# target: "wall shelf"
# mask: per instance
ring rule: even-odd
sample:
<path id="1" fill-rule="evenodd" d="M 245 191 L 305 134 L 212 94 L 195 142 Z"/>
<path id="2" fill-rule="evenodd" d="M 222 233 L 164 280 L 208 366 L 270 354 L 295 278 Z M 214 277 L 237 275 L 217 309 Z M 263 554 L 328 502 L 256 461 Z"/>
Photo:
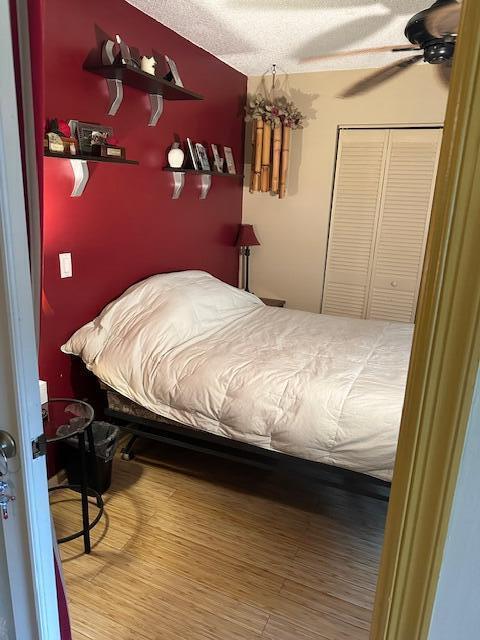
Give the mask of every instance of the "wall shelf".
<path id="1" fill-rule="evenodd" d="M 74 176 L 74 184 L 71 196 L 78 197 L 82 195 L 89 178 L 88 162 L 97 162 L 113 164 L 139 165 L 139 161 L 118 158 L 94 156 L 86 154 L 69 155 L 52 152 L 48 150 L 44 150 L 44 156 L 64 160 L 69 160 Z"/>
<path id="2" fill-rule="evenodd" d="M 188 168 L 180 168 L 164 167 L 164 171 L 172 173 L 174 178 L 174 187 L 172 195 L 172 199 L 178 199 L 183 191 L 185 178 L 185 174 L 191 174 L 200 176 L 201 180 L 201 188 L 200 199 L 206 199 L 211 187 L 211 180 L 213 176 L 228 178 L 239 178 L 243 179 L 243 174 L 236 174 L 224 173 L 216 171 L 199 170 Z"/>
<path id="3" fill-rule="evenodd" d="M 203 96 L 162 78 L 150 74 L 129 65 L 84 65 L 85 70 L 105 78 L 107 82 L 110 100 L 108 115 L 116 115 L 123 99 L 123 84 L 127 85 L 148 94 L 150 98 L 151 112 L 149 126 L 155 126 L 163 110 L 163 100 L 203 100 Z"/>

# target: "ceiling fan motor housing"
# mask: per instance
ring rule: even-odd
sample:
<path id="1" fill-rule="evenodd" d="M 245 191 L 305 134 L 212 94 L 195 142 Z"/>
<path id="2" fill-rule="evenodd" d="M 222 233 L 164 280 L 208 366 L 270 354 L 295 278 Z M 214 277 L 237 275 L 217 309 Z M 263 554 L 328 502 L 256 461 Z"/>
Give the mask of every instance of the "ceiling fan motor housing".
<path id="1" fill-rule="evenodd" d="M 449 35 L 442 38 L 436 38 L 427 30 L 425 20 L 432 9 L 452 3 L 452 0 L 438 0 L 431 7 L 420 12 L 413 16 L 407 24 L 405 31 L 405 35 L 411 43 L 420 46 L 424 51 L 424 57 L 425 61 L 431 64 L 441 64 L 452 58 L 455 50 L 455 35 Z"/>

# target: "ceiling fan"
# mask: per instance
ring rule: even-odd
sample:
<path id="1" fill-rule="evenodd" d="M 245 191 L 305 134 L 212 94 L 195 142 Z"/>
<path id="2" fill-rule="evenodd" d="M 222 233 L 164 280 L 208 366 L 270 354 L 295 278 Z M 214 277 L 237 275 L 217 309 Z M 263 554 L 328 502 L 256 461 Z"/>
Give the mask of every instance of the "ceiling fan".
<path id="1" fill-rule="evenodd" d="M 346 51 L 303 59 L 303 62 L 371 53 L 386 52 L 421 51 L 421 53 L 398 60 L 363 79 L 355 84 L 344 92 L 341 97 L 352 97 L 368 91 L 384 81 L 400 73 L 411 66 L 421 61 L 433 64 L 450 64 L 453 58 L 460 19 L 461 7 L 462 0 L 437 0 L 432 6 L 414 15 L 408 22 L 405 29 L 405 35 L 411 44 Z"/>

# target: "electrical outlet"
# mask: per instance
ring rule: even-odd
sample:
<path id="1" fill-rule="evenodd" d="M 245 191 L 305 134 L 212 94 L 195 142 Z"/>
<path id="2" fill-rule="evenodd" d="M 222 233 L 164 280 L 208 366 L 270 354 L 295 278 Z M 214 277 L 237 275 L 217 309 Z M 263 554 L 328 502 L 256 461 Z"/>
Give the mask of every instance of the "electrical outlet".
<path id="1" fill-rule="evenodd" d="M 67 278 L 72 277 L 72 266 L 71 253 L 60 253 L 59 256 L 60 270 L 60 274 L 61 278 Z"/>

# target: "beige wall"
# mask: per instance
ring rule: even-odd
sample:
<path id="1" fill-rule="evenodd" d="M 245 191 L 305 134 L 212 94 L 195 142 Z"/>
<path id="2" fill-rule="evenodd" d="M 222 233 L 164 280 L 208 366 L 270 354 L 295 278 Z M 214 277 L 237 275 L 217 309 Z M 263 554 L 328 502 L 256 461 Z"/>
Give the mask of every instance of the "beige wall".
<path id="1" fill-rule="evenodd" d="M 443 122 L 448 90 L 443 68 L 423 65 L 406 71 L 401 75 L 364 95 L 348 99 L 340 99 L 335 96 L 372 70 L 336 71 L 292 75 L 278 79 L 278 86 L 292 97 L 299 108 L 310 116 L 307 127 L 293 132 L 287 199 L 281 200 L 268 194 L 250 194 L 248 189 L 250 168 L 246 166 L 243 208 L 243 221 L 254 225 L 261 246 L 252 248 L 250 289 L 258 295 L 286 299 L 288 307 L 319 312 L 321 303 L 336 148 L 337 126 L 344 125 L 438 124 Z M 249 78 L 249 93 L 257 93 L 261 78 Z M 247 148 L 246 159 L 250 157 L 250 130 L 247 130 Z"/>

